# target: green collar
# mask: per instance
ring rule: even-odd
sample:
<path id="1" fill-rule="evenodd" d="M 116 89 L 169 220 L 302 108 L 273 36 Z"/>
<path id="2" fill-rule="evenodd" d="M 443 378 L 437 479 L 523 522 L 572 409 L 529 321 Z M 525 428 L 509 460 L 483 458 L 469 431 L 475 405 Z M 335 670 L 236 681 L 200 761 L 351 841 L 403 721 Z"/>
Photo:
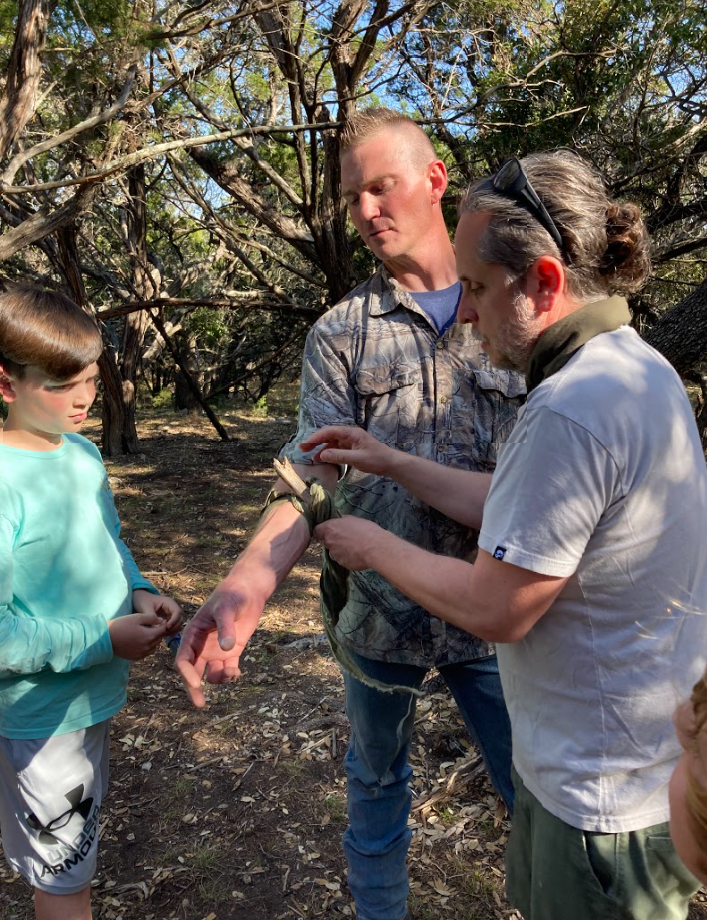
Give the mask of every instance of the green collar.
<path id="1" fill-rule="evenodd" d="M 631 318 L 626 299 L 616 295 L 604 300 L 588 304 L 557 322 L 542 333 L 529 356 L 526 374 L 526 381 L 528 394 L 543 381 L 561 369 L 579 349 L 591 339 L 601 333 L 613 331 L 630 322 Z"/>

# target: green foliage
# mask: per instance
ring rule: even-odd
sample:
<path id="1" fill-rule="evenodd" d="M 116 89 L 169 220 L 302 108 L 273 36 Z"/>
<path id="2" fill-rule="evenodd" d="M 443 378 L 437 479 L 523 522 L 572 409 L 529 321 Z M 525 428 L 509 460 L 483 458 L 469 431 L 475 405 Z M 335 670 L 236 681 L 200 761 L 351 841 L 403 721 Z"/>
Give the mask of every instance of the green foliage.
<path id="1" fill-rule="evenodd" d="M 59 18 L 63 14 L 65 25 L 79 29 L 87 28 L 97 33 L 109 34 L 116 38 L 123 38 L 128 34 L 129 24 L 141 3 L 134 4 L 128 0 L 83 0 L 79 3 L 75 0 L 60 0 L 56 9 L 56 14 Z"/>
<path id="2" fill-rule="evenodd" d="M 58 0 L 50 25 L 39 90 L 40 110 L 22 134 L 21 148 L 26 151 L 105 109 L 117 99 L 133 61 L 139 69 L 127 106 L 115 117 L 51 149 L 36 152 L 14 181 L 29 183 L 79 177 L 166 141 L 181 142 L 234 127 L 242 128 L 335 121 L 354 104 L 390 104 L 419 119 L 448 165 L 451 183 L 443 206 L 451 229 L 455 222 L 455 195 L 473 176 L 490 171 L 507 155 L 568 145 L 594 161 L 624 197 L 637 200 L 652 222 L 659 280 L 644 296 L 647 322 L 703 274 L 707 246 L 707 192 L 703 181 L 707 141 L 707 32 L 698 0 L 612 0 L 551 2 L 547 0 L 456 0 L 412 10 L 400 0 L 390 3 L 385 28 L 375 28 L 371 1 L 343 31 L 326 4 L 284 4 L 254 18 L 229 3 L 182 0 L 156 7 L 141 0 Z M 324 310 L 375 267 L 375 260 L 344 219 L 338 180 L 338 152 L 333 131 L 291 132 L 286 129 L 153 156 L 146 164 L 146 244 L 152 287 L 140 288 L 131 240 L 133 207 L 126 168 L 111 174 L 90 206 L 76 219 L 77 243 L 89 299 L 100 310 L 143 295 L 160 301 L 178 336 L 196 340 L 204 390 L 216 399 L 233 392 L 258 405 L 276 382 L 295 375 L 304 336 L 318 309 Z M 50 246 L 27 248 L 3 265 L 9 278 L 42 275 L 61 285 L 68 274 L 55 239 Z M 71 188 L 40 196 L 30 191 L 9 201 L 19 224 L 40 205 L 51 213 L 75 191 Z M 172 359 L 156 346 L 145 366 L 155 389 L 168 393 L 175 374 Z M 8 62 L 17 3 L 0 0 L 0 87 Z M 194 308 L 193 301 L 232 297 L 232 309 Z M 355 55 L 362 54 L 358 85 L 346 84 Z M 112 323 L 116 343 L 122 342 L 122 318 Z M 286 312 L 288 302 L 313 312 Z M 155 344 L 154 330 L 147 330 L 145 345 Z"/>
<path id="3" fill-rule="evenodd" d="M 230 334 L 230 328 L 225 311 L 215 310 L 201 307 L 195 309 L 185 320 L 183 325 L 186 331 L 197 337 L 198 341 L 209 349 L 215 349 Z"/>
<path id="4" fill-rule="evenodd" d="M 252 411 L 253 417 L 265 419 L 268 415 L 268 408 L 267 397 L 264 395 L 254 401 L 251 412 Z"/>
<path id="5" fill-rule="evenodd" d="M 152 397 L 152 408 L 159 411 L 163 411 L 172 408 L 174 398 L 172 393 L 169 389 L 165 388 Z"/>
<path id="6" fill-rule="evenodd" d="M 0 0 L 0 64 L 5 64 L 5 55 L 9 53 L 13 43 L 15 22 L 17 17 L 18 4 L 13 0 Z"/>

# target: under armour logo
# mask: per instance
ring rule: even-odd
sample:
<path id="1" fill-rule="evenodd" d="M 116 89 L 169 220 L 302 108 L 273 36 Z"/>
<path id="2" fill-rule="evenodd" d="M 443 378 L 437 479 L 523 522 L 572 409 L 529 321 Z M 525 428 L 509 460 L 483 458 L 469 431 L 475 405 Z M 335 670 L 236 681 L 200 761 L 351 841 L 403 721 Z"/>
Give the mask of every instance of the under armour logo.
<path id="1" fill-rule="evenodd" d="M 62 842 L 51 831 L 66 828 L 74 814 L 78 814 L 86 821 L 91 811 L 94 799 L 90 797 L 82 801 L 85 786 L 81 784 L 72 790 L 65 796 L 71 807 L 56 818 L 50 821 L 46 826 L 41 824 L 35 814 L 30 814 L 27 818 L 28 825 L 34 830 L 39 832 L 39 841 L 50 845 Z"/>

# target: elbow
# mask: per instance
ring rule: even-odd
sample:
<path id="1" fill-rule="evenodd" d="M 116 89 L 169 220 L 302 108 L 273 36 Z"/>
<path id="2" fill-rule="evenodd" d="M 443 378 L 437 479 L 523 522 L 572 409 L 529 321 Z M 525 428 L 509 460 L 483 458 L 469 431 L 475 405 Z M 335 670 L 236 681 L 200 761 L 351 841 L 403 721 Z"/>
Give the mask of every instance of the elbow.
<path id="1" fill-rule="evenodd" d="M 504 611 L 500 613 L 496 611 L 490 612 L 475 627 L 467 626 L 468 630 L 487 642 L 494 643 L 512 644 L 521 640 L 526 636 L 534 624 L 535 620 L 524 619 L 520 620 L 512 615 L 511 611 Z"/>
<path id="2" fill-rule="evenodd" d="M 511 644 L 520 641 L 528 634 L 530 627 L 526 628 L 520 628 L 516 626 L 515 627 L 497 628 L 492 635 L 487 638 L 487 641 L 495 643 Z"/>

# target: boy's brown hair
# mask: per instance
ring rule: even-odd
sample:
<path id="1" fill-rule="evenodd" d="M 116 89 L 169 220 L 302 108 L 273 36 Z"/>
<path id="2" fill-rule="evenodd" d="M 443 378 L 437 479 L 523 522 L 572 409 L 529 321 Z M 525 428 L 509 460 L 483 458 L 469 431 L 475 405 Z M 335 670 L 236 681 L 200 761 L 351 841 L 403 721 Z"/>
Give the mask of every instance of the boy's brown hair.
<path id="1" fill-rule="evenodd" d="M 29 285 L 17 285 L 0 295 L 0 364 L 6 373 L 22 378 L 28 365 L 36 366 L 52 379 L 63 380 L 72 377 L 97 360 L 102 351 L 101 333 L 94 319 L 69 298 L 59 292 L 43 290 Z"/>

